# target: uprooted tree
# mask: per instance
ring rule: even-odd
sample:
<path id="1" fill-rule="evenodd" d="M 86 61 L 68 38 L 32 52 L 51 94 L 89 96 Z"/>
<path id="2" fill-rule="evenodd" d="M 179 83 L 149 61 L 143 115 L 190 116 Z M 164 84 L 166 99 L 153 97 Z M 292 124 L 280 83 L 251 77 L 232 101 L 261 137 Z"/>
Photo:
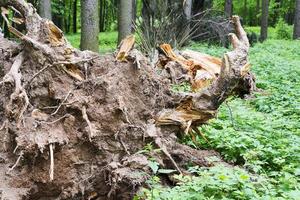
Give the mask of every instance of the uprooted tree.
<path id="1" fill-rule="evenodd" d="M 198 56 L 204 55 L 195 53 L 194 61 L 177 55 L 166 45 L 161 46 L 163 68 L 170 76 L 160 75 L 161 70 L 151 67 L 147 58 L 135 49 L 122 52 L 121 44 L 117 61 L 113 55 L 100 55 L 87 51 L 79 51 L 70 45 L 61 31 L 51 21 L 41 18 L 31 4 L 27 3 L 23 0 L 1 0 L 2 15 L 9 24 L 11 20 L 25 22 L 27 32 L 21 32 L 9 25 L 10 31 L 19 41 L 13 41 L 0 36 L 0 85 L 1 89 L 0 100 L 0 153 L 1 159 L 0 188 L 4 188 L 2 194 L 11 199 L 23 198 L 28 199 L 54 198 L 65 199 L 130 199 L 152 174 L 149 164 L 149 157 L 156 160 L 162 168 L 174 169 L 179 173 L 186 173 L 185 164 L 190 163 L 202 166 L 214 165 L 205 158 L 217 154 L 212 151 L 197 150 L 179 143 L 176 138 L 181 134 L 199 133 L 197 127 L 215 117 L 219 106 L 231 95 L 243 96 L 253 89 L 253 77 L 249 70 L 248 56 L 249 42 L 237 16 L 232 18 L 237 33 L 229 35 L 234 49 L 225 54 L 222 60 L 216 61 L 220 68 L 211 73 L 208 82 L 203 82 L 203 66 L 195 64 Z M 174 73 L 186 78 L 198 88 L 195 92 L 185 93 L 172 92 L 170 78 L 174 79 Z M 162 151 L 139 153 L 146 145 L 151 143 Z M 9 9 L 19 14 L 23 19 L 8 19 Z"/>

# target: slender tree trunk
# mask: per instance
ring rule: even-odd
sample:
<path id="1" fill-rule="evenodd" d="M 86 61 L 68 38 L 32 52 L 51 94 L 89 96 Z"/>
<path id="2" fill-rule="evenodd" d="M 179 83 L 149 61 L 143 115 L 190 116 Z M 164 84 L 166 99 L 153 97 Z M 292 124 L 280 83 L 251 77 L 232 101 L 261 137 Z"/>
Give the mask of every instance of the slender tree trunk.
<path id="1" fill-rule="evenodd" d="M 225 0 L 225 7 L 224 12 L 225 10 L 225 16 L 227 17 L 231 17 L 233 13 L 233 5 L 232 0 Z"/>
<path id="2" fill-rule="evenodd" d="M 119 4 L 118 21 L 118 42 L 119 42 L 127 36 L 131 34 L 132 28 L 132 11 L 133 13 L 132 6 L 132 0 L 120 0 Z"/>
<path id="3" fill-rule="evenodd" d="M 104 32 L 104 19 L 103 21 L 104 17 L 104 8 L 105 10 L 104 5 L 105 0 L 100 0 L 99 3 L 100 1 L 99 6 L 99 30 L 100 32 Z"/>
<path id="4" fill-rule="evenodd" d="M 186 17 L 187 20 L 190 20 L 192 16 L 192 8 L 193 0 L 186 0 L 184 4 L 184 13 Z"/>
<path id="5" fill-rule="evenodd" d="M 135 24 L 137 15 L 137 0 L 132 0 L 132 23 Z M 134 26 L 132 26 L 132 33 L 135 32 Z"/>
<path id="6" fill-rule="evenodd" d="M 185 16 L 186 18 L 187 24 L 185 33 L 187 37 L 188 35 L 189 37 L 191 30 L 191 26 L 190 26 L 192 15 L 192 8 L 193 0 L 186 0 L 183 7 Z"/>
<path id="7" fill-rule="evenodd" d="M 268 35 L 268 20 L 269 0 L 262 0 L 262 13 L 261 24 L 261 28 L 260 41 L 262 42 L 267 39 Z"/>
<path id="8" fill-rule="evenodd" d="M 296 39 L 300 39 L 300 0 L 296 0 L 295 12 L 294 23 L 294 29 L 293 38 Z"/>
<path id="9" fill-rule="evenodd" d="M 51 9 L 51 0 L 40 0 L 39 7 L 39 13 L 41 17 L 46 18 L 52 20 Z"/>
<path id="10" fill-rule="evenodd" d="M 98 0 L 81 0 L 81 39 L 80 46 L 81 50 L 90 50 L 96 52 L 100 51 L 99 50 L 98 38 L 99 30 L 99 25 Z"/>
<path id="11" fill-rule="evenodd" d="M 74 0 L 73 3 L 73 33 L 77 33 L 77 0 Z"/>

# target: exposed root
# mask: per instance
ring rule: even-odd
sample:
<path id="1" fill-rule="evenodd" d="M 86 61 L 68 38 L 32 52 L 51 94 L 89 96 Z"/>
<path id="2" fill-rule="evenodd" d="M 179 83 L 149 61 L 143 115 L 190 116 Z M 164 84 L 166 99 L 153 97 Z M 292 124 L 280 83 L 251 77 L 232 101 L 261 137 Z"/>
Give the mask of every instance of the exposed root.
<path id="1" fill-rule="evenodd" d="M 50 145 L 49 143 L 49 147 L 50 161 L 50 168 L 49 173 L 50 181 L 51 183 L 54 179 L 54 158 L 53 147 L 54 149 L 52 142 Z"/>
<path id="2" fill-rule="evenodd" d="M 71 115 L 69 114 L 65 114 L 65 115 L 51 122 L 45 122 L 41 121 L 40 123 L 48 124 L 49 125 L 54 124 L 69 116 Z"/>
<path id="3" fill-rule="evenodd" d="M 47 69 L 52 65 L 46 65 L 46 66 L 41 69 L 41 70 L 34 74 L 30 80 L 24 85 L 24 88 L 27 88 L 29 84 L 30 85 L 31 84 L 33 80 Z"/>
<path id="4" fill-rule="evenodd" d="M 89 140 L 91 141 L 94 136 L 95 135 L 97 131 L 94 129 L 93 125 L 90 121 L 87 114 L 86 110 L 86 106 L 83 106 L 82 109 L 82 116 L 83 118 L 86 122 L 88 126 L 89 132 Z"/>
<path id="5" fill-rule="evenodd" d="M 24 52 L 21 52 L 15 59 L 15 60 L 10 70 L 3 78 L 3 82 L 5 83 L 10 82 L 10 83 L 14 82 L 15 86 L 15 90 L 12 94 L 10 98 L 10 101 L 7 107 L 7 111 L 12 114 L 15 115 L 17 122 L 18 128 L 20 124 L 20 123 L 23 119 L 23 116 L 29 105 L 29 99 L 25 90 L 22 86 L 21 79 L 22 79 L 22 75 L 20 71 L 20 68 L 24 60 Z M 19 104 L 24 104 L 22 105 L 18 105 L 19 109 L 20 110 L 13 110 L 15 102 L 16 101 L 21 103 Z"/>
<path id="6" fill-rule="evenodd" d="M 61 102 L 57 108 L 51 115 L 51 116 L 56 115 L 59 110 L 63 104 L 67 101 L 68 97 L 70 96 L 73 91 L 73 89 L 71 89 L 65 97 L 63 101 Z"/>
<path id="7" fill-rule="evenodd" d="M 7 125 L 8 124 L 8 120 L 5 120 L 1 126 L 0 129 L 0 131 L 4 129 Z"/>
<path id="8" fill-rule="evenodd" d="M 50 21 L 39 17 L 35 9 L 24 0 L 0 0 L 0 5 L 6 7 L 12 6 L 24 16 L 27 33 L 23 34 L 10 27 L 11 32 L 21 39 L 19 44 L 0 37 L 0 51 L 4 51 L 6 55 L 0 54 L 0 64 L 6 73 L 13 60 L 14 64 L 0 84 L 9 83 L 10 88 L 5 85 L 0 104 L 6 108 L 0 108 L 1 114 L 6 113 L 1 118 L 0 140 L 5 142 L 1 146 L 1 154 L 16 147 L 13 153 L 20 152 L 18 159 L 8 157 L 7 162 L 11 165 L 10 172 L 23 161 L 35 172 L 30 174 L 26 169 L 21 171 L 22 179 L 35 190 L 27 199 L 47 198 L 51 199 L 106 198 L 107 194 L 112 199 L 132 199 L 133 195 L 151 176 L 149 165 L 150 154 L 144 155 L 138 153 L 150 142 L 154 142 L 157 147 L 161 149 L 162 153 L 153 155 L 161 166 L 175 169 L 180 173 L 184 172 L 187 163 L 203 166 L 212 166 L 205 158 L 211 155 L 204 151 L 200 151 L 176 142 L 180 127 L 187 133 L 196 133 L 192 130 L 216 116 L 219 105 L 241 87 L 246 93 L 249 87 L 244 82 L 250 73 L 247 58 L 248 47 L 242 32 L 238 30 L 237 38 L 233 34 L 234 51 L 224 55 L 222 70 L 210 86 L 196 93 L 176 93 L 172 92 L 169 82 L 154 68 L 149 65 L 150 61 L 136 50 L 125 50 L 119 57 L 127 62 L 115 62 L 113 55 L 100 56 L 88 51 L 82 52 L 71 47 L 59 29 Z M 23 118 L 26 126 L 14 127 Z M 10 99 L 5 94 L 16 87 Z M 10 177 L 13 183 L 18 183 L 20 177 Z M 30 102 L 36 109 L 27 111 Z M 63 112 L 63 107 L 71 104 L 75 104 L 67 107 L 68 112 Z M 47 149 L 45 156 L 41 150 L 49 147 L 49 156 Z M 119 129 L 121 134 L 115 138 L 113 136 Z M 23 63 L 23 51 L 27 62 Z M 40 109 L 51 109 L 43 113 Z M 97 192 L 98 196 L 92 196 L 93 192 Z M 236 29 L 242 29 L 238 23 Z M 62 148 L 54 149 L 59 144 Z M 88 98 L 87 102 L 80 101 Z M 55 103 L 58 98 L 60 103 Z"/>
<path id="9" fill-rule="evenodd" d="M 159 146 L 163 153 L 167 156 L 174 166 L 177 171 L 181 174 L 182 174 L 182 173 L 181 169 L 180 169 L 175 161 L 172 157 L 170 153 L 168 151 L 165 145 L 162 143 L 160 138 L 156 138 L 155 141 L 155 143 Z"/>
<path id="10" fill-rule="evenodd" d="M 14 168 L 18 165 L 20 161 L 23 156 L 23 151 L 21 151 L 17 160 L 14 165 L 10 168 L 8 169 L 7 174 L 10 174 L 11 171 L 15 169 Z"/>

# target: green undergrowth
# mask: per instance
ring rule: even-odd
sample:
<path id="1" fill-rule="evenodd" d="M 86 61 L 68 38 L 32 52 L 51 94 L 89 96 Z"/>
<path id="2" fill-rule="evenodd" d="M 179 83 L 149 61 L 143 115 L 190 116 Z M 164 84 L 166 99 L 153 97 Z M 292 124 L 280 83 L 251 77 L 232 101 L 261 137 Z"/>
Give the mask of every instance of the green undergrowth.
<path id="1" fill-rule="evenodd" d="M 116 32 L 102 32 L 104 33 L 99 33 L 99 52 L 102 53 L 112 52 L 116 49 L 117 45 L 118 33 Z M 80 47 L 80 33 L 76 33 L 78 34 L 72 34 L 66 35 L 66 36 L 69 41 L 74 47 L 79 49 Z"/>
<path id="2" fill-rule="evenodd" d="M 183 139 L 184 143 L 198 149 L 216 149 L 226 161 L 238 167 L 218 166 L 211 168 L 192 168 L 199 175 L 195 177 L 179 176 L 179 184 L 172 188 L 164 187 L 159 184 L 159 179 L 154 177 L 148 188 L 141 191 L 137 198 L 144 199 L 220 199 L 295 199 L 300 200 L 300 70 L 300 41 L 276 40 L 269 40 L 262 44 L 260 42 L 250 49 L 250 61 L 252 65 L 252 70 L 256 75 L 258 91 L 251 97 L 247 99 L 232 98 L 222 105 L 219 111 L 218 117 L 206 125 L 199 128 L 208 140 L 208 144 L 200 135 L 195 141 L 188 137 Z M 191 49 L 217 56 L 222 56 L 226 49 L 219 47 L 200 44 L 192 44 Z M 187 86 L 176 86 L 174 90 L 188 90 Z"/>

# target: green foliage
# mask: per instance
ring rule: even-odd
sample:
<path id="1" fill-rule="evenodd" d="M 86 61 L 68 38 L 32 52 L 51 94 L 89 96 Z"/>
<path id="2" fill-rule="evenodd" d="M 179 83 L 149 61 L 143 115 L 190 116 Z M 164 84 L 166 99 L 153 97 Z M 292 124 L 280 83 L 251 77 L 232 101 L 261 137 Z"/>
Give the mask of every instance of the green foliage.
<path id="1" fill-rule="evenodd" d="M 259 26 L 260 24 L 261 10 L 261 2 L 263 1 L 251 0 L 233 0 L 233 14 L 241 16 L 243 20 L 243 24 L 250 26 Z M 269 25 L 274 26 L 278 20 L 279 18 L 283 18 L 287 16 L 288 15 L 293 15 L 292 13 L 294 12 L 295 6 L 295 0 L 283 0 L 279 1 L 273 0 L 269 0 Z M 225 0 L 214 0 L 213 3 L 213 8 L 219 10 L 223 11 L 224 9 L 224 4 Z M 289 19 L 289 23 L 291 24 L 292 23 L 291 19 Z"/>
<path id="2" fill-rule="evenodd" d="M 209 141 L 207 144 L 200 135 L 196 137 L 196 142 L 189 138 L 185 138 L 185 143 L 196 148 L 214 149 L 221 153 L 224 159 L 246 169 L 219 166 L 208 169 L 203 168 L 191 170 L 198 173 L 199 177 L 177 176 L 180 182 L 176 187 L 166 188 L 160 185 L 158 179 L 150 185 L 148 189 L 144 189 L 138 196 L 142 199 L 260 199 L 284 199 L 288 200 L 299 199 L 300 193 L 300 126 L 299 122 L 300 116 L 300 67 L 300 41 L 276 40 L 269 40 L 262 44 L 258 44 L 250 50 L 250 60 L 252 64 L 252 70 L 257 76 L 257 87 L 261 90 L 255 93 L 255 97 L 244 100 L 233 98 L 228 100 L 228 107 L 225 103 L 220 109 L 217 119 L 212 120 L 209 124 L 199 128 Z M 225 48 L 196 44 L 191 47 L 199 51 L 219 56 L 224 52 Z"/>
<path id="3" fill-rule="evenodd" d="M 99 45 L 100 53 L 104 53 L 111 52 L 115 50 L 117 46 L 117 42 L 118 34 L 117 32 L 107 32 L 103 33 L 100 33 L 99 36 Z M 80 46 L 80 33 L 76 34 L 68 35 L 66 36 L 69 41 L 75 48 L 79 48 Z"/>
<path id="4" fill-rule="evenodd" d="M 276 39 L 291 39 L 292 37 L 291 31 L 292 33 L 292 31 L 286 22 L 285 22 L 281 17 L 276 25 L 275 29 L 276 31 Z"/>
<path id="5" fill-rule="evenodd" d="M 179 91 L 183 92 L 187 92 L 191 91 L 191 86 L 190 84 L 186 82 L 187 83 L 182 83 L 178 85 L 174 84 L 173 86 L 172 84 L 172 90 L 175 92 L 179 92 Z"/>
<path id="6" fill-rule="evenodd" d="M 177 186 L 173 188 L 166 188 L 159 185 L 159 179 L 155 177 L 149 180 L 149 189 L 143 189 L 138 195 L 139 199 L 149 199 L 153 200 L 164 199 L 181 200 L 185 199 L 194 200 L 198 200 L 209 199 L 213 200 L 220 199 L 266 199 L 271 197 L 274 193 L 274 188 L 265 178 L 252 175 L 245 171 L 237 167 L 232 168 L 232 167 L 217 166 L 208 169 L 206 168 L 191 168 L 188 170 L 199 175 L 194 177 L 180 175 L 176 175 L 175 178 L 179 182 Z"/>
<path id="7" fill-rule="evenodd" d="M 284 38 L 280 38 L 280 37 L 278 38 L 277 32 L 277 28 L 271 27 L 269 27 L 268 30 L 268 39 L 286 39 Z M 256 33 L 258 35 L 260 35 L 260 28 L 259 26 L 255 26 L 253 27 L 245 27 L 246 32 L 251 33 L 249 32 L 253 32 Z M 290 35 L 290 37 L 291 37 L 293 30 L 293 26 L 288 25 L 284 22 L 285 25 L 284 26 L 285 30 L 282 31 L 284 31 L 286 35 Z M 289 39 L 288 37 L 287 39 Z"/>

